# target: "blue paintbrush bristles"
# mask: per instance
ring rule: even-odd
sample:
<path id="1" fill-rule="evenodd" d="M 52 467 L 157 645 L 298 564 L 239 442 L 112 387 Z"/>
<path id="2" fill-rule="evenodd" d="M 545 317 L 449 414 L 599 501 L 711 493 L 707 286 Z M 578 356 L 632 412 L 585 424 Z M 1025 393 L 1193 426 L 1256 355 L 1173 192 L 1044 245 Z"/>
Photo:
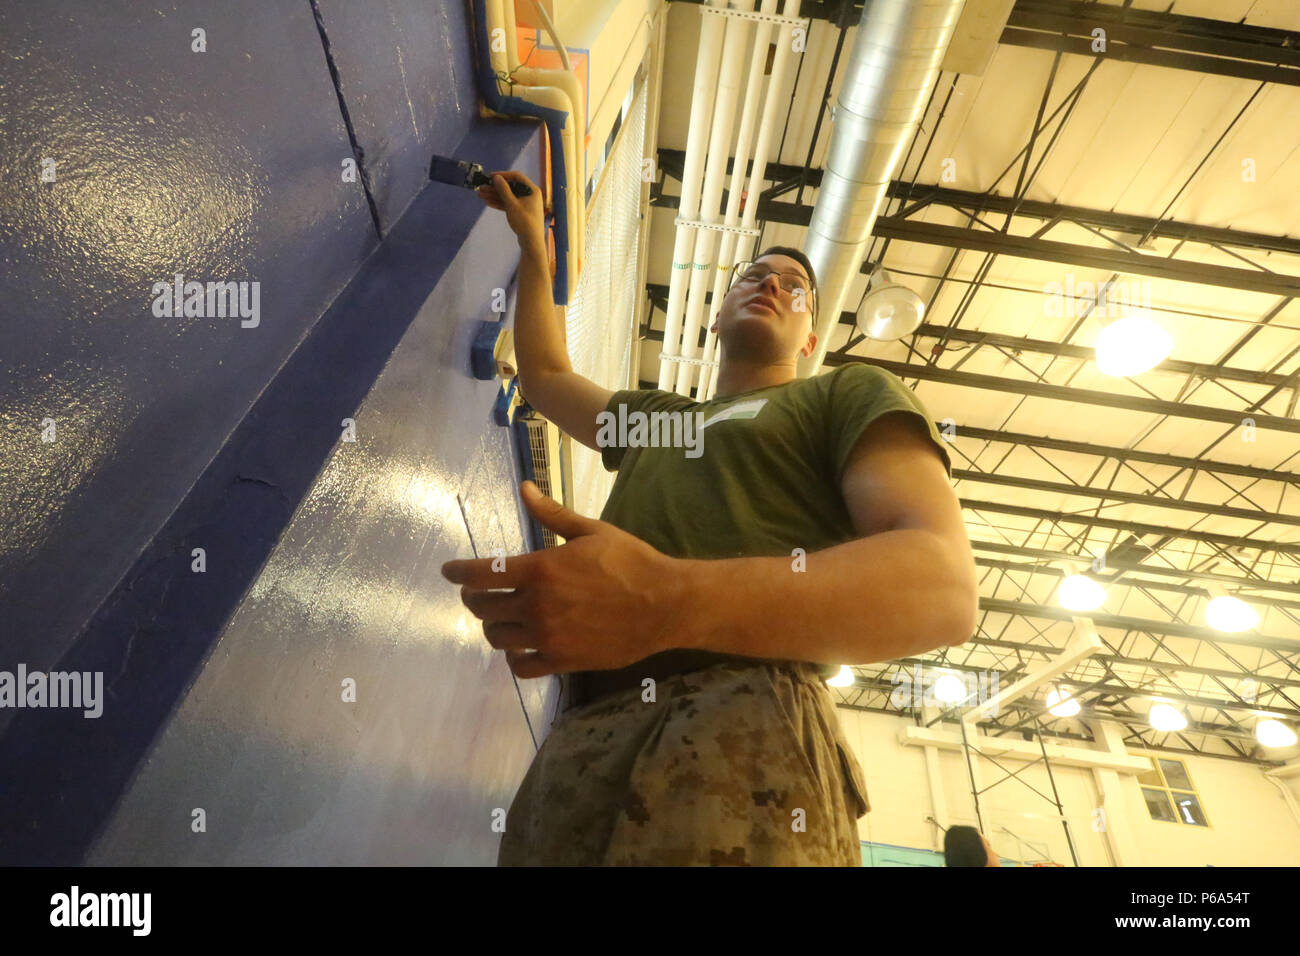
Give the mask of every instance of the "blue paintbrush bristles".
<path id="1" fill-rule="evenodd" d="M 430 180 L 456 186 L 474 189 L 493 183 L 491 177 L 487 175 L 479 164 L 465 161 L 458 161 L 445 157 L 433 155 L 430 167 Z M 509 187 L 515 196 L 522 197 L 530 195 L 532 191 L 526 184 L 510 180 Z"/>
<path id="2" fill-rule="evenodd" d="M 433 155 L 430 170 L 430 180 L 462 187 L 467 186 L 467 171 L 458 161 L 441 156 Z"/>

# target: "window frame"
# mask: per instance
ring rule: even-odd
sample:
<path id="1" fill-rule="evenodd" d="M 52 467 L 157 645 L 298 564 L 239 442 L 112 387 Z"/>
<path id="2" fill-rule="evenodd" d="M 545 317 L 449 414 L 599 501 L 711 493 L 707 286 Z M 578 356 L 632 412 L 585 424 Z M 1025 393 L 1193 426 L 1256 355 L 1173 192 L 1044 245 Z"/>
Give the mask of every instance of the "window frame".
<path id="1" fill-rule="evenodd" d="M 1151 770 L 1158 776 L 1159 784 L 1146 783 L 1141 780 L 1142 775 L 1135 775 L 1135 779 L 1151 822 L 1173 823 L 1208 829 L 1213 829 L 1204 801 L 1191 778 L 1189 769 L 1185 760 L 1164 753 L 1138 752 L 1133 755 L 1148 758 L 1151 762 Z M 1151 809 L 1142 790 L 1152 790 L 1164 792 L 1174 813 L 1174 820 L 1161 819 L 1151 815 Z M 1180 812 L 1180 807 L 1176 798 L 1180 794 L 1189 795 L 1193 797 L 1204 820 L 1204 824 L 1185 820 Z M 1160 763 L 1162 759 L 1176 764 L 1180 767 L 1189 784 L 1191 789 L 1171 786 Z"/>

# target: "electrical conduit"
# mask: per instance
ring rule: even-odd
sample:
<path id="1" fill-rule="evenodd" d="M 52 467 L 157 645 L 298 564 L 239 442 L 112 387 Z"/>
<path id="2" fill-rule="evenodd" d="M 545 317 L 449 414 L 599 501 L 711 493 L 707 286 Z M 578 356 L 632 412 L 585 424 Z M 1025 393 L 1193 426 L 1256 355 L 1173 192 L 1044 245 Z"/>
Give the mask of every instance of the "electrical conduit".
<path id="1" fill-rule="evenodd" d="M 741 57 L 747 45 L 753 24 L 750 20 L 732 17 L 727 19 L 721 67 L 716 86 L 716 99 L 704 176 L 700 220 L 711 224 L 717 222 L 721 195 L 729 155 L 739 90 Z M 704 308 L 705 292 L 716 264 L 717 230 L 699 229 L 696 236 L 692 270 L 679 355 L 689 359 L 695 358 Z M 685 362 L 677 362 L 674 390 L 685 395 L 692 365 Z M 733 0 L 733 8 L 747 12 L 754 9 L 753 0 Z"/>
<path id="2" fill-rule="evenodd" d="M 565 136 L 560 146 L 569 185 L 567 209 L 570 233 L 569 258 L 571 265 L 570 295 L 580 278 L 585 249 L 585 115 L 582 91 L 576 76 L 567 66 L 564 70 L 547 70 L 520 66 L 517 48 L 517 31 L 513 0 L 488 0 L 489 25 L 493 25 L 494 10 L 499 13 L 499 22 L 505 34 L 506 74 L 512 76 L 515 83 L 525 87 L 519 98 L 542 106 L 568 112 L 571 120 L 565 127 Z M 549 23 L 549 17 L 544 17 L 551 38 L 567 65 L 568 56 Z M 545 10 L 534 0 L 534 7 L 544 16 Z"/>
<path id="3" fill-rule="evenodd" d="M 744 106 L 738 135 L 724 224 L 732 229 L 740 227 L 740 205 L 744 189 L 757 118 L 761 87 L 764 76 L 763 66 L 768 52 L 773 23 L 760 22 L 757 27 L 747 76 L 748 80 L 742 102 Z M 718 311 L 727 292 L 731 269 L 737 260 L 736 253 L 739 239 L 744 238 L 731 231 L 722 233 L 711 292 L 712 309 Z M 702 398 L 710 379 L 708 366 L 689 365 L 686 394 L 692 384 L 698 383 L 697 394 Z M 702 357 L 705 362 L 713 361 L 716 336 L 710 329 L 706 334 Z M 775 14 L 778 0 L 762 0 L 760 11 L 767 14 Z M 747 254 L 752 245 L 740 244 L 742 251 Z M 688 336 L 688 341 L 696 341 Z"/>
<path id="4" fill-rule="evenodd" d="M 794 25 L 784 25 L 780 31 L 757 140 L 754 149 L 753 168 L 746 191 L 748 196 L 741 223 L 741 228 L 753 230 L 756 226 L 759 202 L 766 180 L 766 168 L 775 130 L 779 127 L 778 114 L 782 106 L 780 95 L 786 69 L 794 56 Z M 738 239 L 737 260 L 749 258 L 754 253 L 755 239 L 748 236 L 743 236 Z M 702 394 L 705 400 L 714 397 L 717 383 L 717 369 L 709 366 Z M 801 10 L 801 0 L 786 0 L 783 17 L 799 18 Z"/>
<path id="5" fill-rule="evenodd" d="M 497 73 L 507 73 L 505 54 L 493 54 L 488 16 L 488 3 L 494 3 L 499 14 L 501 0 L 472 0 L 475 25 L 478 76 L 482 95 L 487 109 L 499 115 L 537 118 L 545 123 L 553 149 L 565 141 L 564 131 L 570 120 L 569 114 L 562 110 L 532 103 L 522 97 L 502 95 L 498 88 Z M 553 284 L 553 297 L 556 304 L 567 305 L 571 283 L 569 260 L 570 239 L 567 161 L 551 163 L 552 194 L 555 216 L 556 274 Z"/>
<path id="6" fill-rule="evenodd" d="M 716 81 L 723 36 L 723 17 L 702 13 L 701 37 L 698 49 L 678 216 L 679 220 L 695 220 L 698 214 L 705 152 L 705 128 L 709 125 L 713 109 L 711 93 Z M 677 224 L 663 343 L 664 355 L 678 355 L 696 232 L 695 227 Z M 667 390 L 672 387 L 676 363 L 663 359 L 660 364 L 658 388 Z M 724 0 L 709 0 L 709 6 L 724 7 Z"/>
<path id="7" fill-rule="evenodd" d="M 799 359 L 798 372 L 803 378 L 817 373 L 824 358 L 851 282 L 859 273 L 874 223 L 907 146 L 923 117 L 928 94 L 935 80 L 965 0 L 874 0 L 865 6 L 838 98 L 824 172 L 806 237 L 805 251 L 819 277 L 821 296 L 817 329 L 818 343 L 811 357 Z"/>

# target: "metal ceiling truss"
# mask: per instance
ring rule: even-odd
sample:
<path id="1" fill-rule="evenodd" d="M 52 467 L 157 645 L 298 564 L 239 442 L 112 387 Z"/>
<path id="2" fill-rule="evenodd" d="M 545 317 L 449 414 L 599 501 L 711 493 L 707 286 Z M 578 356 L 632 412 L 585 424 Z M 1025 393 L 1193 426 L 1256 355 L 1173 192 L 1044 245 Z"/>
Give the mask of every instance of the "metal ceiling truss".
<path id="1" fill-rule="evenodd" d="M 1018 0 L 998 41 L 1002 44 L 1043 49 L 1279 84 L 1300 86 L 1300 33 L 1097 3 L 1071 2 L 1067 0 Z M 1105 51 L 1096 52 L 1094 31 L 1104 29 Z"/>
<path id="2" fill-rule="evenodd" d="M 1196 597 L 1205 597 L 1209 592 L 1204 588 L 1132 577 L 1133 573 L 1159 573 L 1182 579 L 1223 581 L 1234 584 L 1250 584 L 1247 580 L 1238 576 L 1220 575 L 1170 568 L 1160 568 L 1134 562 L 1116 562 L 1108 558 L 1106 562 L 1107 569 L 1115 573 L 1108 577 L 1092 573 L 1095 577 L 1109 585 L 1117 585 L 1131 588 L 1173 592 Z M 995 570 L 1047 575 L 1060 578 L 1068 573 L 1060 567 L 1044 564 L 1002 560 L 983 557 L 977 554 L 974 559 L 977 566 Z M 1272 607 L 1300 610 L 1300 601 L 1251 594 L 1246 596 L 1250 603 Z M 1033 556 L 1034 551 L 996 543 L 979 541 L 973 543 L 975 551 L 997 551 L 1022 557 Z M 1078 561 L 1087 559 L 1061 552 L 1036 552 L 1055 561 L 1073 560 Z M 1300 595 L 1300 584 L 1276 582 L 1279 589 Z"/>
<path id="3" fill-rule="evenodd" d="M 952 188 L 934 184 L 917 184 L 896 178 L 890 183 L 887 198 L 907 202 L 901 211 L 906 217 L 928 206 L 939 206 L 965 213 L 1015 215 L 1046 222 L 1070 222 L 1133 236 L 1158 238 L 1261 251 L 1272 251 L 1300 256 L 1300 239 L 1085 207 Z M 771 199 L 764 207 L 772 211 L 771 221 L 806 225 L 812 207 L 805 204 L 775 202 L 774 197 L 796 190 L 802 178 L 805 185 L 815 188 L 821 184 L 822 170 L 769 161 L 766 167 L 768 179 L 775 184 L 762 195 Z M 685 151 L 660 147 L 658 154 L 659 170 L 680 182 Z M 676 209 L 678 196 L 663 194 L 664 181 L 660 178 L 652 189 L 653 205 Z M 728 175 L 734 165 L 734 158 L 728 162 Z"/>
<path id="4" fill-rule="evenodd" d="M 901 377 L 1103 407 L 1240 426 L 1249 418 L 1256 428 L 1300 434 L 1300 420 L 1280 415 L 1267 415 L 1248 408 L 1240 410 L 1119 394 L 1105 391 L 1050 384 L 1040 380 L 1035 381 L 972 373 L 954 369 L 832 353 L 827 353 L 825 364 L 832 367 L 856 362 L 881 367 Z"/>
<path id="5" fill-rule="evenodd" d="M 1186 747 L 1172 748 L 1183 752 L 1222 754 L 1186 739 L 1188 735 L 1212 739 L 1228 748 L 1233 756 L 1275 766 L 1279 761 L 1262 756 L 1250 728 L 1233 717 L 1232 711 L 1250 716 L 1256 710 L 1267 710 L 1292 719 L 1300 716 L 1300 709 L 1263 702 L 1227 702 L 1186 693 L 1163 672 L 1161 676 L 1169 686 L 1155 686 L 1149 681 L 1140 686 L 1124 682 L 1109 670 L 1109 663 L 1126 660 L 1115 655 L 1093 655 L 1075 670 L 1100 662 L 1114 683 L 1063 676 L 1052 682 L 1072 689 L 1072 695 L 1083 705 L 1079 716 L 1061 719 L 1050 714 L 1045 701 L 1030 696 L 1010 702 L 998 716 L 979 720 L 981 729 L 994 736 L 1027 732 L 1027 724 L 1040 720 L 1065 726 L 1073 722 L 1104 718 L 1124 725 L 1131 738 L 1152 746 L 1151 735 L 1169 737 L 1146 727 L 1144 713 L 1128 707 L 1126 701 L 1160 697 L 1191 707 L 1202 707 L 1220 714 L 1221 722 L 1190 719 L 1186 730 L 1170 733 L 1181 738 Z M 942 670 L 979 674 L 992 669 L 936 659 L 909 658 L 883 665 L 855 665 L 855 684 L 839 689 L 842 706 L 897 715 L 911 712 L 922 722 L 913 692 L 900 680 L 920 666 L 923 673 Z M 1009 670 L 999 670 L 999 686 L 1007 686 L 1024 675 L 1023 665 Z M 926 725 L 956 720 L 965 705 L 959 704 L 943 711 Z M 1090 736 L 1068 733 L 1060 736 L 1078 740 L 1092 740 Z M 1038 654 L 1059 649 L 1032 647 Z M 1148 669 L 1150 661 L 1137 662 Z M 1163 666 L 1160 670 L 1173 670 L 1173 666 Z M 902 699 L 895 700 L 902 688 Z"/>
<path id="6" fill-rule="evenodd" d="M 1051 522 L 1075 523 L 1091 528 L 1127 531 L 1138 536 L 1152 535 L 1187 539 L 1228 548 L 1246 549 L 1290 555 L 1300 555 L 1300 544 L 1256 539 L 1240 535 L 1230 535 L 1199 531 L 1118 519 L 1103 518 L 1094 515 L 1065 513 L 999 502 L 961 498 L 962 507 L 977 512 L 988 512 L 1039 519 Z"/>
<path id="7" fill-rule="evenodd" d="M 1232 248 L 1300 255 L 1300 240 L 1257 233 L 1209 227 L 1072 206 L 924 185 L 913 187 L 896 179 L 888 191 L 891 198 L 916 197 L 897 214 L 878 217 L 872 230 L 875 237 L 1038 260 L 1087 269 L 1097 269 L 1290 297 L 1300 296 L 1300 277 L 1257 268 L 1247 269 L 1143 253 L 1132 244 L 1155 237 L 1202 244 L 1231 254 Z M 941 206 L 967 215 L 980 223 L 979 213 L 997 213 L 1047 222 L 1029 235 L 1016 235 L 992 229 L 951 226 L 919 221 L 910 218 L 930 206 Z M 758 217 L 768 221 L 807 227 L 813 207 L 805 203 L 761 199 Z M 1100 234 L 1119 248 L 1102 247 L 1045 239 L 1046 230 L 1070 222 L 1092 231 L 1107 230 L 1120 234 L 1117 238 Z M 660 169 L 667 174 L 679 174 L 678 151 L 660 150 Z M 679 197 L 662 193 L 662 181 L 652 197 L 651 206 L 677 209 Z M 777 184 L 773 190 L 798 187 L 797 179 Z M 874 262 L 862 264 L 862 273 L 870 273 Z"/>
<path id="8" fill-rule="evenodd" d="M 1004 713 L 995 718 L 982 718 L 977 723 L 980 732 L 993 737 L 1013 736 L 1031 741 L 1035 736 L 1067 743 L 1092 744 L 1096 740 L 1086 725 L 1079 722 L 1085 718 L 1114 720 L 1127 731 L 1124 741 L 1135 748 L 1186 755 L 1212 756 L 1264 767 L 1276 767 L 1283 762 L 1263 755 L 1267 752 L 1256 746 L 1247 751 L 1239 731 L 1191 721 L 1185 730 L 1177 733 L 1164 733 L 1134 724 L 1145 723 L 1144 715 L 1130 711 L 1120 712 L 1090 708 L 1082 710 L 1078 718 L 1057 718 L 1048 713 L 1044 705 L 1029 703 L 1023 700 L 1009 704 Z M 891 698 L 900 686 L 888 680 L 871 679 L 858 676 L 851 687 L 837 687 L 836 705 L 848 709 L 897 717 L 911 715 L 919 726 L 922 721 L 920 710 L 907 702 L 901 708 L 892 705 Z M 1043 723 L 1032 731 L 1020 726 L 1023 716 L 1035 713 Z M 1189 735 L 1202 738 L 1199 743 L 1188 739 Z M 1077 724 L 1083 731 L 1064 729 Z M 957 714 L 954 710 L 948 714 L 955 723 Z"/>
<path id="9" fill-rule="evenodd" d="M 1248 418 L 1256 428 L 1300 434 L 1300 421 L 1292 417 L 1264 414 L 1249 408 L 1239 410 L 1120 394 L 1106 391 L 1051 384 L 1040 380 L 1032 381 L 969 372 L 926 364 L 906 363 L 830 352 L 826 356 L 824 364 L 831 367 L 854 363 L 873 365 L 891 372 L 900 377 L 1054 400 L 1200 421 L 1217 422 L 1233 426 L 1243 426 Z M 957 422 L 958 436 L 963 427 Z"/>
<path id="10" fill-rule="evenodd" d="M 1018 0 L 998 41 L 1003 44 L 1095 56 L 1162 67 L 1290 85 L 1300 85 L 1300 34 L 1283 30 L 1100 3 L 1071 2 L 1067 0 Z M 801 9 L 801 16 L 843 23 L 861 10 L 863 0 L 806 0 Z M 1105 29 L 1106 52 L 1094 52 L 1094 29 Z"/>
<path id="11" fill-rule="evenodd" d="M 1300 690 L 1300 672 L 1288 671 L 1288 676 L 1273 674 L 1261 675 L 1252 670 L 1239 669 L 1234 671 L 1151 657 L 1134 657 L 1116 650 L 1110 653 L 1094 653 L 1088 660 L 1108 667 L 1112 665 L 1137 668 L 1163 667 L 1184 673 L 1224 680 L 1241 681 L 1248 678 L 1275 690 L 1287 689 Z M 1038 662 L 1038 658 L 1049 659 L 1059 654 L 1063 648 L 1053 645 L 1028 642 L 1015 642 L 977 634 L 969 643 L 960 646 L 960 650 L 967 653 L 962 666 L 975 670 L 983 669 L 970 664 L 976 653 L 982 651 L 1001 660 L 1006 655 L 996 655 L 997 651 L 1005 650 L 1014 651 L 1017 658 L 1016 666 L 1007 671 L 1002 680 L 1017 679 Z M 927 666 L 947 666 L 928 660 Z M 1268 666 L 1279 666 L 1276 661 Z M 1105 643 L 1106 636 L 1099 633 Z M 956 652 L 950 649 L 948 655 Z"/>
<path id="12" fill-rule="evenodd" d="M 1085 269 L 1101 269 L 1129 275 L 1138 275 L 1289 297 L 1300 296 L 1300 277 L 1260 269 L 1246 269 L 1143 253 L 1116 238 L 1117 249 L 1045 239 L 1042 228 L 1031 235 L 1017 235 L 993 230 L 941 225 L 908 218 L 934 202 L 912 203 L 900 213 L 876 218 L 872 231 L 874 237 L 1044 261 Z M 762 220 L 806 227 L 811 219 L 812 205 L 763 200 L 757 213 Z M 1281 238 L 1249 233 L 1234 237 L 1231 244 L 1250 249 L 1263 248 L 1257 244 L 1270 240 L 1269 246 L 1284 242 Z M 679 197 L 660 193 L 651 200 L 652 207 L 677 209 Z M 1184 235 L 1179 242 L 1202 241 L 1217 248 L 1230 246 L 1228 242 L 1201 240 Z M 1068 221 L 1063 208 L 1059 215 L 1049 220 L 1049 227 Z M 861 272 L 869 274 L 875 263 L 864 263 Z M 1125 230 L 1124 235 L 1132 242 L 1133 234 Z M 970 213 L 971 208 L 952 207 Z"/>
<path id="13" fill-rule="evenodd" d="M 1025 337 L 922 323 L 913 334 L 917 337 L 970 343 L 977 348 L 991 347 L 1013 359 L 1026 352 L 1090 362 L 1095 356 L 1094 348 Z M 1213 382 L 1229 381 L 1280 389 L 1292 389 L 1294 394 L 1300 386 L 1295 374 L 1283 374 L 1221 364 L 1197 363 L 1171 359 L 1158 364 L 1154 371 L 1190 376 Z M 645 288 L 651 304 L 662 311 L 666 309 L 668 286 L 660 283 L 647 283 Z M 1261 477 L 1260 470 L 1237 466 L 1210 469 L 1207 463 L 1203 469 Z M 840 317 L 841 324 L 856 328 L 856 314 L 845 310 Z M 1142 453 L 1120 448 L 1114 457 L 1129 457 L 1141 460 Z M 644 338 L 662 342 L 662 330 L 648 329 L 644 331 Z M 1246 405 L 1249 400 L 1223 386 Z M 962 362 L 967 361 L 974 350 L 963 355 Z M 1042 295 L 1041 290 L 1019 290 Z M 711 294 L 706 293 L 706 301 L 711 302 Z M 844 354 L 843 348 L 833 354 Z M 1052 443 L 1040 447 L 1056 447 Z"/>

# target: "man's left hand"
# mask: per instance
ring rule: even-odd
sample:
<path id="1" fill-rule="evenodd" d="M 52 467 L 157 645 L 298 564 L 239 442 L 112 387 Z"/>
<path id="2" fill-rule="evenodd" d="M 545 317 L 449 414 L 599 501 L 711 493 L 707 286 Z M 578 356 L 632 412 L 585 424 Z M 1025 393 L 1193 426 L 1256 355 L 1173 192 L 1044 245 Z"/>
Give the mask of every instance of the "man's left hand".
<path id="1" fill-rule="evenodd" d="M 512 557 L 449 561 L 441 567 L 446 579 L 461 586 L 462 603 L 483 622 L 484 634 L 493 648 L 504 650 L 512 673 L 521 678 L 535 678 L 555 673 L 622 668 L 672 646 L 671 635 L 680 628 L 685 580 L 682 563 L 660 552 L 642 540 L 606 522 L 582 516 L 542 494 L 532 482 L 521 484 L 521 496 L 529 512 L 544 526 L 567 540 L 564 545 Z"/>

